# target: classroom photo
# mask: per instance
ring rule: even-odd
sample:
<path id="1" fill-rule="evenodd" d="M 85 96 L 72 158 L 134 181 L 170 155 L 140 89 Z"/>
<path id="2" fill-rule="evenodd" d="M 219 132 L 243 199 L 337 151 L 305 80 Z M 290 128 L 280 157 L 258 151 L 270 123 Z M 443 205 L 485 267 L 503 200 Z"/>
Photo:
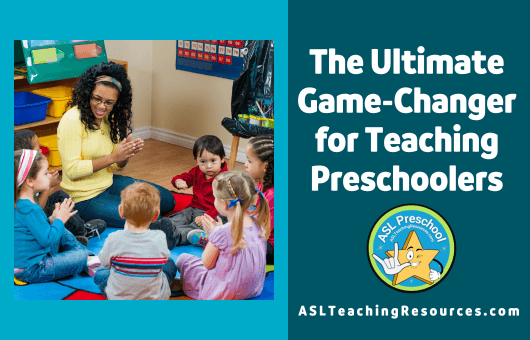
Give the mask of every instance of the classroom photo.
<path id="1" fill-rule="evenodd" d="M 274 300 L 274 40 L 14 40 L 14 300 Z"/>

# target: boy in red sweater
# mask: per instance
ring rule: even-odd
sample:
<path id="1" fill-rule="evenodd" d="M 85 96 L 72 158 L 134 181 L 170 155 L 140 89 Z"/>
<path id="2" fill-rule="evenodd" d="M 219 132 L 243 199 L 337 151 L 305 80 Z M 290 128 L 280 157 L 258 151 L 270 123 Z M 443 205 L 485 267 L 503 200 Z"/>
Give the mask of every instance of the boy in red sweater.
<path id="1" fill-rule="evenodd" d="M 215 199 L 213 194 L 212 183 L 215 177 L 221 172 L 227 171 L 227 165 L 224 160 L 225 156 L 224 146 L 218 137 L 210 135 L 199 137 L 195 143 L 193 149 L 193 155 L 197 162 L 197 166 L 193 168 L 188 172 L 175 176 L 172 181 L 173 186 L 178 189 L 186 189 L 193 186 L 193 197 L 189 206 L 180 212 L 167 218 L 164 218 L 152 224 L 150 229 L 161 229 L 166 233 L 169 249 L 172 249 L 174 245 L 185 245 L 191 243 L 190 239 L 193 234 L 203 232 L 202 222 L 203 214 L 207 214 L 214 219 L 218 217 L 218 213 L 214 206 Z M 170 223 L 173 228 L 168 228 Z"/>

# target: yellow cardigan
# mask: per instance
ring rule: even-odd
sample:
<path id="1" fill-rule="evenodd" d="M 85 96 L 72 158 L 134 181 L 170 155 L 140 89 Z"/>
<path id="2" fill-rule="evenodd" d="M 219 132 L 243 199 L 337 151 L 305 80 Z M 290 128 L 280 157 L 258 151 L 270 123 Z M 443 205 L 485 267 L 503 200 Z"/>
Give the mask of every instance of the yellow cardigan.
<path id="1" fill-rule="evenodd" d="M 100 129 L 95 131 L 91 131 L 85 128 L 80 119 L 80 110 L 76 106 L 66 112 L 59 123 L 57 132 L 58 148 L 62 164 L 63 174 L 61 185 L 62 189 L 68 193 L 74 202 L 80 202 L 93 198 L 101 193 L 113 184 L 113 174 L 110 168 L 105 168 L 95 173 L 93 171 L 92 160 L 106 156 L 114 152 L 117 145 L 113 143 L 110 137 L 110 126 L 106 117 L 103 120 Z M 120 170 L 116 163 L 111 166 Z"/>

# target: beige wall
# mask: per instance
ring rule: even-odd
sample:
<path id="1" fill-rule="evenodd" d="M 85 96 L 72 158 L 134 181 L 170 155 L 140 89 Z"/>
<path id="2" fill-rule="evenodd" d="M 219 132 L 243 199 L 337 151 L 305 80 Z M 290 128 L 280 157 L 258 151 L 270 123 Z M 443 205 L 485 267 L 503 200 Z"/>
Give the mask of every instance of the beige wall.
<path id="1" fill-rule="evenodd" d="M 138 128 L 151 125 L 152 117 L 152 57 L 153 53 L 152 46 L 152 41 L 132 41 L 106 40 L 105 45 L 108 58 L 113 59 L 124 60 L 128 62 L 128 73 L 131 80 L 133 91 L 133 127 Z"/>
<path id="2" fill-rule="evenodd" d="M 175 70 L 176 52 L 176 40 L 166 41 L 124 41 L 106 40 L 105 44 L 109 58 L 129 61 L 129 73 L 134 91 L 133 102 L 133 110 L 134 114 L 133 123 L 135 128 L 150 126 L 172 131 L 188 136 L 197 137 L 208 134 L 216 135 L 222 140 L 223 144 L 230 146 L 232 141 L 232 136 L 221 124 L 223 117 L 231 117 L 230 105 L 233 81 L 228 79 Z M 244 152 L 247 140 L 241 139 L 239 150 Z"/>

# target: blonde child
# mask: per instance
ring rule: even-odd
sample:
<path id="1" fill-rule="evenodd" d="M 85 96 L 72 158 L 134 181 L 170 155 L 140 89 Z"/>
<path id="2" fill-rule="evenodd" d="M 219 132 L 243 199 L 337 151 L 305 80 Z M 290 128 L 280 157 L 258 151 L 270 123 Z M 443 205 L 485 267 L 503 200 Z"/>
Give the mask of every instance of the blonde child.
<path id="1" fill-rule="evenodd" d="M 274 264 L 274 136 L 270 135 L 262 135 L 251 139 L 247 145 L 246 150 L 247 161 L 245 165 L 246 172 L 254 179 L 258 181 L 258 190 L 262 191 L 264 198 L 268 201 L 270 212 L 270 221 L 271 230 L 267 245 L 267 264 Z"/>
<path id="2" fill-rule="evenodd" d="M 175 282 L 174 290 L 182 289 L 188 296 L 195 299 L 210 300 L 218 299 L 231 300 L 249 299 L 259 296 L 263 288 L 265 277 L 265 265 L 266 241 L 269 235 L 270 225 L 270 218 L 267 200 L 262 200 L 255 210 L 249 214 L 248 210 L 258 194 L 252 179 L 248 174 L 239 172 L 225 172 L 219 174 L 213 182 L 214 195 L 215 199 L 214 204 L 219 213 L 227 217 L 228 223 L 223 225 L 219 216 L 216 223 L 210 216 L 204 217 L 203 224 L 205 229 L 209 234 L 209 241 L 202 255 L 202 259 L 189 254 L 181 254 L 177 260 L 177 267 L 181 275 L 180 280 Z"/>
<path id="3" fill-rule="evenodd" d="M 170 253 L 167 244 L 165 234 L 159 230 L 149 230 L 150 224 L 156 220 L 160 213 L 160 193 L 156 188 L 146 182 L 137 182 L 126 187 L 121 193 L 121 203 L 119 207 L 119 216 L 126 221 L 123 229 L 110 234 L 99 254 L 103 267 L 98 270 L 94 279 L 95 282 L 108 299 L 133 300 L 145 299 L 154 300 L 167 300 L 170 296 L 170 284 L 176 276 L 176 267 L 174 261 L 169 257 Z"/>
<path id="4" fill-rule="evenodd" d="M 45 157 L 39 152 L 32 150 L 25 149 L 15 151 L 14 156 L 14 250 L 14 275 L 17 282 L 29 283 L 45 282 L 63 278 L 86 270 L 90 276 L 94 276 L 95 269 L 100 265 L 99 259 L 95 256 L 76 240 L 72 233 L 65 229 L 65 223 L 78 212 L 73 210 L 74 204 L 71 199 L 65 199 L 61 204 L 57 203 L 51 216 L 47 218 L 44 212 L 35 200 L 36 194 L 49 189 L 52 176 L 48 170 L 49 166 Z"/>

